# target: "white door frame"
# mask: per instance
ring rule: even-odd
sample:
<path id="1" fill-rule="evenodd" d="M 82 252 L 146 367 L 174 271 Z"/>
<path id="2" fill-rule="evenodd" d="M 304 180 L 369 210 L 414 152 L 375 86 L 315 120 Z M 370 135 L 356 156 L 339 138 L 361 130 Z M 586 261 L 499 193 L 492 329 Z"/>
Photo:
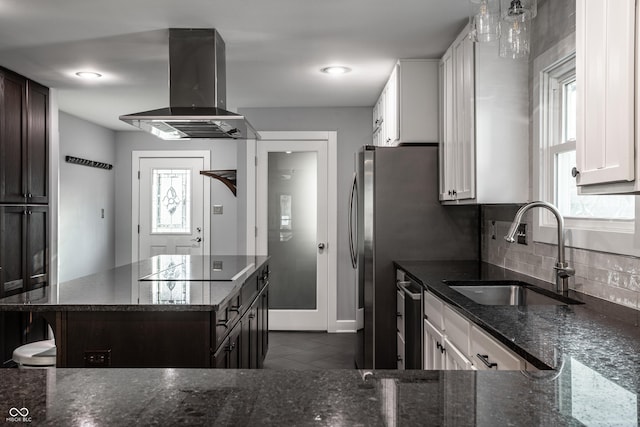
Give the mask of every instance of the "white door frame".
<path id="1" fill-rule="evenodd" d="M 132 251 L 131 256 L 132 262 L 138 261 L 139 241 L 138 229 L 139 219 L 139 187 L 140 182 L 138 178 L 139 166 L 141 158 L 203 158 L 205 168 L 211 169 L 211 155 L 210 151 L 202 150 L 165 150 L 161 151 L 143 150 L 134 150 L 132 153 L 132 166 L 131 170 L 132 208 L 131 235 Z M 211 241 L 212 237 L 210 224 L 211 218 L 210 214 L 211 184 L 210 179 L 203 178 L 203 221 L 204 235 L 203 254 L 207 255 L 210 254 Z"/>
<path id="2" fill-rule="evenodd" d="M 285 141 L 289 140 L 304 141 L 327 141 L 328 150 L 327 155 L 328 166 L 327 175 L 328 182 L 327 189 L 327 245 L 325 250 L 328 256 L 327 277 L 327 332 L 336 332 L 340 329 L 337 318 L 337 248 L 338 244 L 337 231 L 337 132 L 333 131 L 283 131 L 279 132 L 265 131 L 260 131 L 261 139 L 257 141 L 258 146 L 262 141 Z M 267 237 L 268 230 L 264 227 L 256 227 L 256 254 L 267 254 Z M 256 223 L 259 219 L 257 210 L 263 208 L 256 203 Z M 253 228 L 249 223 L 247 232 L 254 232 Z M 258 193 L 256 181 L 256 198 Z"/>

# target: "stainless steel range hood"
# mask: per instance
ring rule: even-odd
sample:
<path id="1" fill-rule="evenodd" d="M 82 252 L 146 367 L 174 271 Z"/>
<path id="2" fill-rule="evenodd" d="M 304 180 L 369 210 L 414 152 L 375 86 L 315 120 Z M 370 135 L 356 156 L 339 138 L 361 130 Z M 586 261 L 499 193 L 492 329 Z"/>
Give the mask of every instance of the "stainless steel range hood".
<path id="1" fill-rule="evenodd" d="M 225 44 L 218 32 L 214 29 L 169 29 L 169 65 L 170 107 L 120 116 L 120 120 L 153 134 L 163 139 L 173 140 L 178 139 L 208 138 L 258 139 L 259 135 L 243 116 L 226 110 L 226 79 Z"/>

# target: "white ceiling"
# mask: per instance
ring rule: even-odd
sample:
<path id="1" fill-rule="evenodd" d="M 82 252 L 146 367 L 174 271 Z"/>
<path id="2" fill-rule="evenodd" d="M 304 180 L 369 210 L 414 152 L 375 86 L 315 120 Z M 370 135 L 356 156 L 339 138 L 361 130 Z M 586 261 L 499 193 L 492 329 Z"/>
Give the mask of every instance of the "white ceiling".
<path id="1" fill-rule="evenodd" d="M 58 91 L 61 110 L 112 129 L 133 130 L 130 126 L 119 121 L 119 115 L 168 106 L 168 28 L 216 28 L 225 40 L 227 63 L 227 106 L 233 111 L 245 107 L 373 106 L 397 58 L 439 58 L 467 21 L 470 0 L 98 0 L 0 0 L 0 64 Z M 346 65 L 354 70 L 340 77 L 319 73 L 321 67 L 332 64 Z M 73 74 L 80 70 L 96 70 L 105 76 L 97 81 L 82 81 Z"/>

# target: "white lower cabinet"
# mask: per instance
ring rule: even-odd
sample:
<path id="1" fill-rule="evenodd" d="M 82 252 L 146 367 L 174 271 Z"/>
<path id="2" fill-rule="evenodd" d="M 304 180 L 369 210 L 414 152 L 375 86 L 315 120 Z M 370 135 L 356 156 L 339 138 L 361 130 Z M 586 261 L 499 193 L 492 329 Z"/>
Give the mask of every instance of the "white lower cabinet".
<path id="1" fill-rule="evenodd" d="M 447 304 L 440 300 L 429 292 L 425 290 L 424 297 L 424 309 L 425 313 L 423 350 L 424 360 L 424 370 L 525 370 L 530 368 L 521 358 L 482 331 L 479 327 L 468 320 Z"/>
<path id="2" fill-rule="evenodd" d="M 424 357 L 423 369 L 428 370 L 440 370 L 444 368 L 444 355 L 442 350 L 444 341 L 442 332 L 428 321 L 425 318 L 424 323 L 423 357 Z"/>
<path id="3" fill-rule="evenodd" d="M 444 370 L 474 370 L 476 369 L 472 364 L 470 360 L 454 345 L 446 338 L 444 339 L 445 353 L 445 357 Z"/>

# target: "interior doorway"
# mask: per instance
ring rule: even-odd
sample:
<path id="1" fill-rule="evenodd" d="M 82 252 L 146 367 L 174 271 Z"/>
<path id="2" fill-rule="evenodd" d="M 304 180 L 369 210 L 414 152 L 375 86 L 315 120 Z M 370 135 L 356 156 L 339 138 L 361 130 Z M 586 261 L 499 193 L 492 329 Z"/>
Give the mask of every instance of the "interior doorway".
<path id="1" fill-rule="evenodd" d="M 132 159 L 132 262 L 161 254 L 205 255 L 210 253 L 210 219 L 207 208 L 210 204 L 210 179 L 200 175 L 200 171 L 209 169 L 211 154 L 207 151 L 133 151 Z"/>
<path id="2" fill-rule="evenodd" d="M 281 135 L 289 138 L 280 139 L 278 133 L 260 133 L 264 138 L 257 143 L 257 168 L 256 172 L 257 192 L 256 218 L 257 228 L 257 253 L 271 256 L 271 265 L 269 325 L 270 330 L 308 330 L 325 331 L 334 329 L 336 314 L 336 275 L 337 249 L 336 244 L 335 171 L 330 166 L 335 143 L 335 134 L 318 132 L 313 139 L 309 133 L 286 133 Z"/>

